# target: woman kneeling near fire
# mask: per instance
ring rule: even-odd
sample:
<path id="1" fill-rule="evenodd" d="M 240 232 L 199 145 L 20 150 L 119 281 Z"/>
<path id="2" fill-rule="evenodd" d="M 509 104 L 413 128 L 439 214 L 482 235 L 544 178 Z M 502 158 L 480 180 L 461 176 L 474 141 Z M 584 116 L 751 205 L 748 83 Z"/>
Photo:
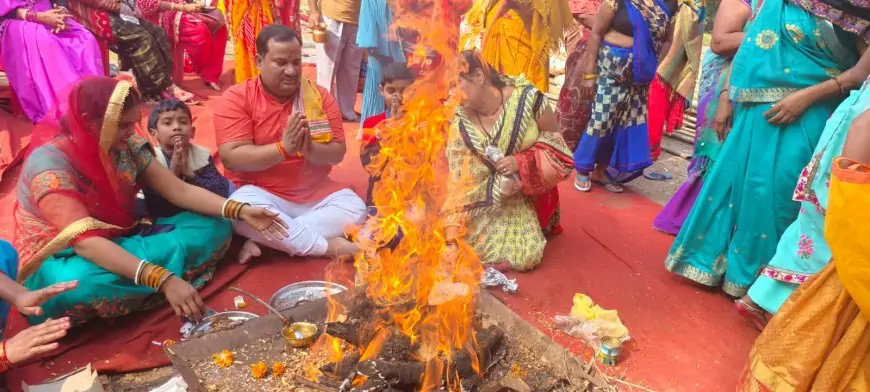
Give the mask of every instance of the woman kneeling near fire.
<path id="1" fill-rule="evenodd" d="M 447 144 L 447 158 L 449 166 L 448 196 L 445 205 L 448 246 L 453 246 L 462 226 L 466 228 L 465 239 L 475 250 L 484 263 L 508 263 L 515 270 L 531 270 L 540 263 L 546 241 L 543 229 L 558 221 L 558 196 L 555 186 L 569 176 L 573 168 L 572 155 L 561 135 L 559 125 L 545 96 L 525 78 L 505 78 L 484 63 L 477 51 L 463 51 L 462 57 L 468 68 L 460 73 L 459 84 L 463 99 L 449 132 Z"/>
<path id="2" fill-rule="evenodd" d="M 185 183 L 153 158 L 151 146 L 135 132 L 141 117 L 142 96 L 128 82 L 99 77 L 82 80 L 74 89 L 69 98 L 68 113 L 57 123 L 40 125 L 34 130 L 33 147 L 26 161 L 17 187 L 18 205 L 14 213 L 16 224 L 15 240 L 21 259 L 19 278 L 29 290 L 36 290 L 59 282 L 79 281 L 79 289 L 63 293 L 45 303 L 42 314 L 28 317 L 31 324 L 66 315 L 74 326 L 95 317 L 109 318 L 155 307 L 163 303 L 164 296 L 177 314 L 200 320 L 204 304 L 197 291 L 213 276 L 216 264 L 224 255 L 232 234 L 230 222 L 221 218 L 240 219 L 259 229 L 268 238 L 286 237 L 286 225 L 271 212 L 227 200 L 204 189 Z M 148 224 L 138 223 L 133 211 L 135 196 L 143 185 L 177 206 L 189 211 Z"/>

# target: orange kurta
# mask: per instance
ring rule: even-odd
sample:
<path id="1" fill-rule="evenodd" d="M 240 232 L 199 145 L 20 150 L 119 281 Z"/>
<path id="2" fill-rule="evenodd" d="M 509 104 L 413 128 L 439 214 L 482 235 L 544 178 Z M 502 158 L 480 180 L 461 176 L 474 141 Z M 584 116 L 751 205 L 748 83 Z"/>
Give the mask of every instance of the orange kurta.
<path id="1" fill-rule="evenodd" d="M 266 92 L 259 78 L 253 78 L 226 90 L 214 112 L 214 121 L 216 137 L 218 145 L 230 142 L 251 140 L 257 145 L 267 145 L 280 141 L 290 115 L 294 109 L 294 101 L 280 103 Z M 315 165 L 301 158 L 285 161 L 265 170 L 254 172 L 238 172 L 226 170 L 226 175 L 236 186 L 255 185 L 290 202 L 305 203 L 317 201 L 343 188 L 329 178 L 332 167 Z M 333 97 L 323 88 L 303 78 L 303 91 L 306 83 L 312 92 L 312 100 L 316 99 L 320 102 L 305 102 L 306 112 L 310 125 L 316 121 L 308 112 L 309 108 L 319 106 L 324 114 L 331 132 L 331 140 L 343 142 L 345 138 L 340 110 Z"/>

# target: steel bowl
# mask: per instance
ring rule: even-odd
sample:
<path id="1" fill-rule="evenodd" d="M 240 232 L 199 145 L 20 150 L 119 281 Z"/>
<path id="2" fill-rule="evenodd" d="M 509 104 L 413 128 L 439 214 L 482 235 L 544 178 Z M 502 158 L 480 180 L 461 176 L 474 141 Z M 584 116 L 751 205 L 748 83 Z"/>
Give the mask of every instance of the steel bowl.
<path id="1" fill-rule="evenodd" d="M 295 322 L 282 329 L 282 334 L 289 348 L 304 348 L 312 345 L 318 336 L 319 328 L 315 324 L 304 322 Z"/>
<path id="2" fill-rule="evenodd" d="M 305 281 L 291 284 L 280 289 L 271 297 L 268 303 L 277 310 L 282 311 L 293 308 L 303 302 L 313 301 L 324 298 L 328 295 L 334 295 L 348 290 L 346 287 L 338 284 L 322 281 Z"/>
<path id="3" fill-rule="evenodd" d="M 194 337 L 212 332 L 212 324 L 223 319 L 227 319 L 230 321 L 236 321 L 245 322 L 252 319 L 258 318 L 259 316 L 253 313 L 240 311 L 227 311 L 225 312 L 216 313 L 203 319 L 200 323 L 196 324 L 189 332 L 185 334 L 185 337 Z"/>

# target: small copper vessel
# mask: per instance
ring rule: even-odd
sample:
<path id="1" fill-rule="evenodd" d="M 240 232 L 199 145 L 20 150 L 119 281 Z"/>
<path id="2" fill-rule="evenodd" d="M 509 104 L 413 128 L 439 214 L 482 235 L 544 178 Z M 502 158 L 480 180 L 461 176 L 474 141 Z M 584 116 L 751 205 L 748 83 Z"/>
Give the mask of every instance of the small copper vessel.
<path id="1" fill-rule="evenodd" d="M 326 43 L 326 26 L 321 23 L 312 26 L 312 40 L 316 43 Z"/>

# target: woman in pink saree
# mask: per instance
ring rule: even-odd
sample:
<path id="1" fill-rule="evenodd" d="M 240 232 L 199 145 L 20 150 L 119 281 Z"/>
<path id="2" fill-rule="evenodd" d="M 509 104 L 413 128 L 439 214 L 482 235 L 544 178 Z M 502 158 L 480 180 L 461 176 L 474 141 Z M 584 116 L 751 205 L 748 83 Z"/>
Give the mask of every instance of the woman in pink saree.
<path id="1" fill-rule="evenodd" d="M 66 91 L 76 82 L 87 76 L 102 75 L 104 71 L 101 52 L 95 37 L 77 22 L 62 8 L 54 8 L 48 0 L 0 0 L 0 61 L 25 115 L 34 123 L 60 114 Z"/>

